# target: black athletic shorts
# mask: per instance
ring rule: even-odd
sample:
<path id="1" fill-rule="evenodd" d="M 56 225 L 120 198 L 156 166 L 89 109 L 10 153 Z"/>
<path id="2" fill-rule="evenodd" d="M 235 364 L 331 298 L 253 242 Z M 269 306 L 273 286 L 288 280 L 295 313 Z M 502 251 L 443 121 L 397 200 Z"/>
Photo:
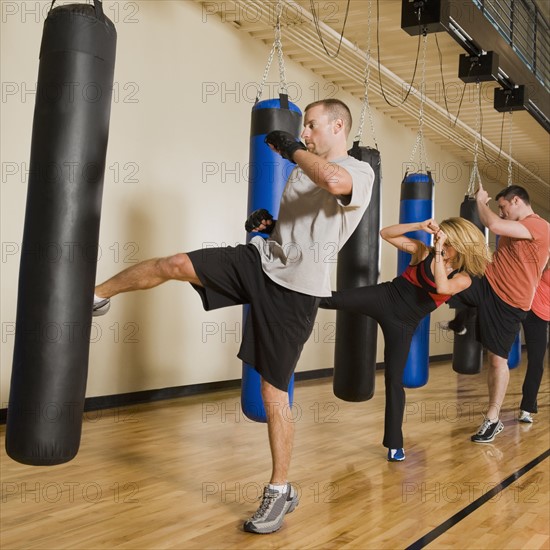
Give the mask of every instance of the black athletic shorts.
<path id="1" fill-rule="evenodd" d="M 500 357 L 507 358 L 520 328 L 520 323 L 526 316 L 528 312 L 512 306 L 503 301 L 494 291 L 485 277 L 480 278 L 472 277 L 472 285 L 465 290 L 455 295 L 449 302 L 452 307 L 457 300 L 468 305 L 477 307 L 476 338 L 485 348 Z"/>
<path id="2" fill-rule="evenodd" d="M 208 248 L 193 251 L 188 253 L 198 277 L 204 287 L 193 285 L 201 297 L 206 311 L 241 304 L 250 304 L 238 357 L 255 368 L 266 381 L 282 391 L 288 391 L 288 386 L 304 345 L 311 333 L 320 299 L 314 296 L 307 295 L 287 289 L 273 282 L 263 271 L 259 253 L 254 245 L 248 244 L 234 247 Z"/>

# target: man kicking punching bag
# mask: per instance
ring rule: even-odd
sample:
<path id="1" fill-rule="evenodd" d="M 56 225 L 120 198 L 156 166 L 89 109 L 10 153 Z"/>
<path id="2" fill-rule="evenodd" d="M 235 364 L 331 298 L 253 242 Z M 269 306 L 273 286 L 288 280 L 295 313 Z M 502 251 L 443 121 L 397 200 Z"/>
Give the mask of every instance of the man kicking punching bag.
<path id="1" fill-rule="evenodd" d="M 32 136 L 29 180 L 19 278 L 14 357 L 7 417 L 6 449 L 9 456 L 22 463 L 34 465 L 52 465 L 67 462 L 76 456 L 80 442 L 87 374 L 93 293 L 96 271 L 101 204 L 115 61 L 116 31 L 111 21 L 105 17 L 100 0 L 94 0 L 94 5 L 72 4 L 51 9 L 45 22 L 42 40 Z"/>

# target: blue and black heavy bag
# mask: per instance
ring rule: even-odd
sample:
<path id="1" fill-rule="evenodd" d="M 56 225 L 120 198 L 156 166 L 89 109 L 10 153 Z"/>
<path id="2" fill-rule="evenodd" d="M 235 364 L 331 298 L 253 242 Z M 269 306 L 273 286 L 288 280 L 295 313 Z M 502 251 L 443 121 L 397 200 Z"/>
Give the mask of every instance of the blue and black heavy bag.
<path id="1" fill-rule="evenodd" d="M 434 187 L 431 172 L 419 173 L 405 174 L 401 187 L 399 223 L 410 223 L 423 221 L 433 217 L 433 191 Z M 422 320 L 413 335 L 410 349 L 403 377 L 403 385 L 408 388 L 416 388 L 424 385 L 428 382 L 429 368 L 429 339 L 430 315 L 426 315 Z M 411 255 L 402 251 L 398 251 L 398 275 L 402 274 L 410 263 Z M 430 235 L 423 231 L 408 232 L 406 235 L 422 242 L 430 247 Z M 399 345 L 397 342 L 390 345 Z"/>
<path id="2" fill-rule="evenodd" d="M 270 149 L 264 140 L 268 133 L 275 130 L 284 130 L 297 137 L 300 135 L 302 116 L 300 109 L 290 101 L 286 95 L 281 94 L 279 99 L 271 99 L 257 102 L 252 110 L 250 146 L 250 166 L 247 214 L 264 207 L 277 219 L 282 195 L 287 180 L 294 167 L 292 163 Z M 267 418 L 261 394 L 261 377 L 252 365 L 243 362 L 241 396 L 241 404 L 244 414 L 253 421 L 266 422 Z M 293 397 L 294 377 L 292 375 L 288 390 L 291 405 Z M 243 308 L 243 322 L 246 323 L 249 306 Z M 249 239 L 257 234 L 247 236 Z"/>

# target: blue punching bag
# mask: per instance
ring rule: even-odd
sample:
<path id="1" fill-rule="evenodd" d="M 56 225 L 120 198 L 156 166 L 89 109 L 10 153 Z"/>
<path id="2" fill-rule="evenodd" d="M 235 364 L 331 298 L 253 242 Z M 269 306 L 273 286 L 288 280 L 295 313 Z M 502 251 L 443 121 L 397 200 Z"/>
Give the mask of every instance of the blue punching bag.
<path id="1" fill-rule="evenodd" d="M 507 362 L 509 369 L 513 369 L 519 366 L 521 362 L 521 332 L 518 332 L 510 350 L 508 356 L 508 360 Z M 498 235 L 496 240 L 497 244 L 497 250 L 498 248 L 498 243 L 499 237 Z"/>
<path id="2" fill-rule="evenodd" d="M 508 357 L 508 365 L 509 369 L 513 369 L 519 366 L 521 362 L 521 335 L 519 331 L 510 351 Z"/>
<path id="3" fill-rule="evenodd" d="M 264 141 L 266 135 L 270 132 L 276 130 L 286 131 L 297 137 L 300 133 L 302 114 L 299 108 L 288 100 L 287 95 L 281 94 L 279 98 L 257 102 L 252 109 L 250 148 L 250 161 L 248 205 L 247 209 L 248 215 L 259 208 L 266 208 L 277 220 L 282 194 L 287 180 L 295 165 L 272 151 Z M 241 406 L 244 413 L 248 418 L 257 422 L 267 422 L 266 414 L 261 394 L 261 377 L 251 364 L 243 363 L 241 395 Z M 292 376 L 288 387 L 289 401 L 292 406 L 294 376 Z M 243 312 L 243 321 L 246 322 L 249 306 L 245 306 Z M 248 239 L 258 234 L 248 235 Z"/>
<path id="4" fill-rule="evenodd" d="M 376 357 L 378 324 L 373 318 L 361 314 L 344 311 L 336 311 L 336 338 L 334 360 L 333 391 L 338 398 L 351 402 L 367 401 L 374 395 L 375 385 Z M 381 158 L 378 149 L 359 146 L 359 142 L 355 142 L 352 149 L 348 151 L 349 155 L 361 161 L 367 162 L 372 168 L 375 176 L 370 203 L 361 221 L 354 232 L 338 254 L 337 273 L 337 290 L 377 284 L 379 276 L 381 173 Z"/>
<path id="5" fill-rule="evenodd" d="M 477 308 L 464 305 L 459 305 L 455 316 L 465 316 L 467 320 L 465 321 L 466 333 L 462 335 L 454 334 L 452 366 L 453 370 L 460 374 L 477 374 L 481 372 L 483 357 L 483 345 L 476 339 Z M 460 217 L 472 222 L 487 238 L 487 230 L 481 221 L 478 210 L 475 198 L 466 195 L 460 207 Z"/>
<path id="6" fill-rule="evenodd" d="M 411 223 L 423 221 L 433 217 L 433 182 L 430 171 L 426 174 L 422 173 L 406 174 L 401 184 L 400 211 L 399 223 Z M 413 335 L 410 349 L 403 377 L 403 385 L 408 388 L 417 388 L 425 385 L 428 380 L 430 315 L 427 315 L 420 323 Z M 409 264 L 412 255 L 398 250 L 398 275 L 402 274 Z M 423 242 L 428 246 L 430 245 L 430 235 L 423 231 L 407 232 L 407 236 Z M 397 345 L 395 342 L 389 345 Z"/>
<path id="7" fill-rule="evenodd" d="M 77 454 L 80 442 L 87 376 L 92 305 L 96 272 L 101 206 L 115 62 L 116 32 L 112 22 L 104 16 L 100 0 L 94 0 L 94 4 L 68 4 L 51 9 L 45 21 L 41 45 L 31 145 L 30 168 L 19 275 L 15 341 L 6 432 L 6 449 L 9 456 L 19 462 L 32 465 L 54 465 L 69 461 Z"/>

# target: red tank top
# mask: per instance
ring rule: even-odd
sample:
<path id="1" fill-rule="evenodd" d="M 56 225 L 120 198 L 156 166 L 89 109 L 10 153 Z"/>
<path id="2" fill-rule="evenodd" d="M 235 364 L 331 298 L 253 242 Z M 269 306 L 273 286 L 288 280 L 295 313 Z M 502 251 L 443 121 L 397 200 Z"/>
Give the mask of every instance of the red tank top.
<path id="1" fill-rule="evenodd" d="M 431 263 L 434 257 L 433 252 L 430 252 L 424 260 L 417 264 L 408 266 L 401 276 L 403 277 L 414 285 L 421 288 L 427 292 L 436 305 L 438 307 L 450 299 L 451 295 L 438 294 L 436 291 L 435 279 L 431 270 Z M 446 278 L 451 279 L 459 270 L 454 270 Z"/>

